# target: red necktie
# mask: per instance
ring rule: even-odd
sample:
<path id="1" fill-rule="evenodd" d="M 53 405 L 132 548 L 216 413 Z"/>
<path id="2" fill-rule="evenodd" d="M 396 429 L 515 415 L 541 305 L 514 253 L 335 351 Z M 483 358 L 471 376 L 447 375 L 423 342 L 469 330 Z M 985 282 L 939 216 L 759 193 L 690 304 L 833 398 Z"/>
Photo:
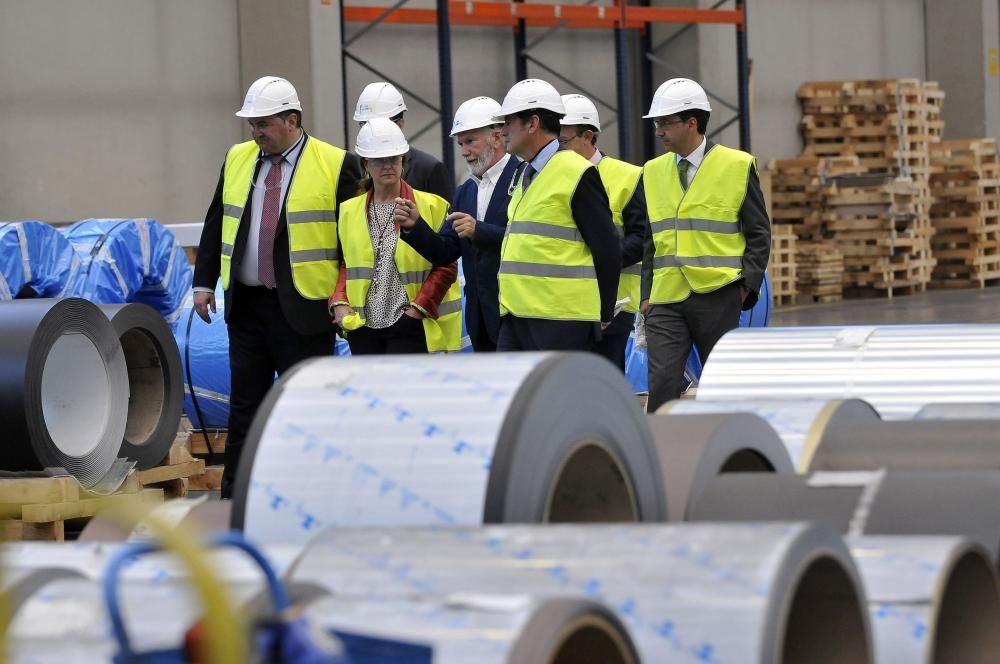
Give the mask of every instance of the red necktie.
<path id="1" fill-rule="evenodd" d="M 272 165 L 264 181 L 265 190 L 261 214 L 258 244 L 258 278 L 262 285 L 271 289 L 276 288 L 273 260 L 274 243 L 280 210 L 281 200 L 282 166 L 283 155 L 268 155 Z"/>

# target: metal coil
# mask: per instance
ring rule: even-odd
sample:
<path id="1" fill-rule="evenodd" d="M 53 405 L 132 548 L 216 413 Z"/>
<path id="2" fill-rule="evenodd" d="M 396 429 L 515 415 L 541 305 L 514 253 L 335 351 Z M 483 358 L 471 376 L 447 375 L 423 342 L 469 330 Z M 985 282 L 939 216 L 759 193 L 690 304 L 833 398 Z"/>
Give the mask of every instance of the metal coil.
<path id="1" fill-rule="evenodd" d="M 746 662 L 750 663 L 801 662 L 824 664 L 872 661 L 868 616 L 856 572 L 845 544 L 830 530 L 806 524 L 756 525 L 593 525 L 497 526 L 474 529 L 328 529 L 307 546 L 287 577 L 318 582 L 341 598 L 376 599 L 445 598 L 454 593 L 512 594 L 527 593 L 540 597 L 573 595 L 599 601 L 611 608 L 630 632 L 643 662 Z"/>
<path id="2" fill-rule="evenodd" d="M 963 420 L 974 419 L 984 420 L 989 419 L 1000 419 L 1000 402 L 985 402 L 981 403 L 940 403 L 928 404 L 920 408 L 914 416 L 914 420 L 931 419 L 959 419 Z"/>
<path id="3" fill-rule="evenodd" d="M 601 358 L 587 353 L 520 353 L 452 356 L 392 356 L 313 359 L 299 365 L 272 389 L 256 416 L 243 451 L 234 491 L 232 526 L 260 542 L 304 542 L 325 525 L 363 525 L 372 526 L 469 525 L 503 522 L 663 521 L 666 517 L 665 501 L 649 427 L 623 376 Z"/>
<path id="4" fill-rule="evenodd" d="M 343 643 L 349 654 L 358 661 L 401 662 L 433 662 L 439 664 L 635 664 L 640 661 L 627 630 L 613 613 L 600 603 L 580 598 L 537 598 L 527 595 L 487 595 L 463 594 L 441 599 L 367 599 L 327 597 L 310 604 L 303 612 L 311 623 L 333 632 Z M 367 642 L 377 638 L 378 657 L 363 657 L 372 654 Z"/>
<path id="5" fill-rule="evenodd" d="M 653 415 L 648 418 L 656 447 L 663 484 L 666 489 L 669 520 L 674 521 L 685 521 L 691 507 L 697 503 L 705 487 L 720 473 L 773 472 L 783 474 L 794 474 L 793 466 L 785 449 L 772 428 L 758 416 L 748 413 Z"/>
<path id="6" fill-rule="evenodd" d="M 669 414 L 728 413 L 745 412 L 752 413 L 766 420 L 780 437 L 798 473 L 809 473 L 813 459 L 827 429 L 852 423 L 880 421 L 879 415 L 871 405 L 861 399 L 842 399 L 824 400 L 810 399 L 711 401 L 703 399 L 685 399 L 668 402 L 659 408 L 656 414 Z"/>
<path id="7" fill-rule="evenodd" d="M 949 535 L 965 537 L 984 546 L 996 560 L 1000 543 L 1000 474 L 993 471 L 890 471 L 818 472 L 807 478 L 766 474 L 732 474 L 719 476 L 705 490 L 691 513 L 691 521 L 724 522 L 792 521 L 799 520 L 817 521 L 848 535 Z"/>
<path id="8" fill-rule="evenodd" d="M 183 386 L 180 356 L 173 333 L 161 315 L 146 305 L 134 303 L 119 305 L 101 305 L 101 310 L 108 316 L 121 342 L 129 378 L 129 396 L 126 428 L 119 455 L 136 461 L 138 469 L 147 469 L 160 464 L 167 455 L 176 436 L 183 400 Z"/>
<path id="9" fill-rule="evenodd" d="M 16 471 L 63 467 L 88 488 L 98 483 L 115 461 L 125 433 L 129 391 L 128 375 L 122 347 L 111 323 L 97 306 L 84 300 L 71 298 L 63 300 L 18 300 L 0 303 L 0 417 L 8 443 L 1 463 L 4 469 Z"/>
<path id="10" fill-rule="evenodd" d="M 866 589 L 877 661 L 884 664 L 896 664 L 901 662 L 935 664 L 949 662 L 986 664 L 1000 661 L 1000 590 L 995 569 L 986 551 L 959 538 L 941 537 L 858 537 L 848 541 Z"/>
<path id="11" fill-rule="evenodd" d="M 860 398 L 870 402 L 884 419 L 909 419 L 924 404 L 939 402 L 970 402 L 995 401 L 1000 389 L 1000 325 L 904 325 L 898 326 L 874 326 L 738 329 L 726 334 L 715 346 L 702 374 L 697 399 L 720 400 L 749 399 L 797 399 L 805 395 L 814 399 Z"/>

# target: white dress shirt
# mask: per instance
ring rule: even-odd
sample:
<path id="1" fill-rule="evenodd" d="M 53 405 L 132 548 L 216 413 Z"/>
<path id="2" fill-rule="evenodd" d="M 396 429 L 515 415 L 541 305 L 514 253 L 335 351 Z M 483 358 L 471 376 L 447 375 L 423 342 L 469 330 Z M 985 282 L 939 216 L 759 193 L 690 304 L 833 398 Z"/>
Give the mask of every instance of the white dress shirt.
<path id="1" fill-rule="evenodd" d="M 695 174 L 704 158 L 707 144 L 707 140 L 704 136 L 702 141 L 698 147 L 685 157 L 675 153 L 675 158 L 678 165 L 681 159 L 685 159 L 690 163 L 687 171 L 687 186 L 690 186 Z"/>
<path id="2" fill-rule="evenodd" d="M 251 211 L 246 247 L 236 277 L 242 283 L 249 286 L 261 286 L 258 276 L 258 249 L 262 209 L 265 192 L 264 182 L 272 166 L 270 159 L 259 155 L 261 165 L 254 182 Z M 284 161 L 281 162 L 282 174 L 280 195 L 282 203 L 279 210 L 283 210 L 290 181 L 307 134 L 303 130 L 295 143 L 283 152 Z"/>
<path id="3" fill-rule="evenodd" d="M 599 149 L 595 149 L 595 153 L 590 158 L 591 163 L 597 166 L 603 158 L 604 156 Z"/>
<path id="4" fill-rule="evenodd" d="M 497 163 L 492 166 L 479 178 L 473 176 L 477 184 L 477 210 L 476 219 L 484 222 L 488 207 L 497 183 L 510 158 L 510 154 L 505 154 Z"/>

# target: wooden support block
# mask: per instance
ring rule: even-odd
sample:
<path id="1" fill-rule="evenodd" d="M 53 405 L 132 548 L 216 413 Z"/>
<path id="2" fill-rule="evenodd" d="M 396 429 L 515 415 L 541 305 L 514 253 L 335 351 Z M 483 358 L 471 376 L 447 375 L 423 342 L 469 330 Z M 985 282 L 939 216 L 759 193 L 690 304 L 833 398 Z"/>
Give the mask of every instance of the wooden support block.
<path id="1" fill-rule="evenodd" d="M 149 485 L 176 479 L 185 478 L 205 472 L 205 464 L 204 460 L 199 459 L 191 461 L 172 465 L 161 466 L 138 472 L 140 482 L 144 485 Z"/>
<path id="2" fill-rule="evenodd" d="M 189 478 L 177 478 L 158 483 L 156 486 L 162 490 L 165 499 L 183 498 L 187 496 L 189 488 Z"/>
<path id="3" fill-rule="evenodd" d="M 170 450 L 164 464 L 162 465 L 175 465 L 184 463 L 188 463 L 194 460 L 189 448 L 183 446 L 175 445 Z"/>
<path id="4" fill-rule="evenodd" d="M 191 453 L 197 456 L 206 456 L 212 454 L 224 454 L 228 435 L 227 431 L 209 431 L 205 433 L 198 431 L 191 431 Z M 205 441 L 207 435 L 208 441 Z"/>
<path id="5" fill-rule="evenodd" d="M 195 475 L 189 478 L 189 489 L 195 491 L 220 491 L 223 471 L 223 466 L 210 466 L 205 468 L 205 472 L 199 475 Z"/>
<path id="6" fill-rule="evenodd" d="M 18 504 L 54 502 L 64 502 L 78 499 L 80 492 L 80 486 L 76 478 L 70 476 L 56 477 L 9 478 L 0 479 L 0 503 Z"/>

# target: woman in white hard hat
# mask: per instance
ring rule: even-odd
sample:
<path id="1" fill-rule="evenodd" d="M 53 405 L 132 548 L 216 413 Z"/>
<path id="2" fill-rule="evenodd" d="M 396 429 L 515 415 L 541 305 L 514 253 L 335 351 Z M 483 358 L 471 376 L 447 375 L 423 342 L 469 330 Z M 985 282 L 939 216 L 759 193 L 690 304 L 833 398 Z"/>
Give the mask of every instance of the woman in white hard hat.
<path id="1" fill-rule="evenodd" d="M 365 173 L 362 183 L 363 193 L 341 205 L 339 219 L 340 247 L 342 262 L 338 284 L 328 303 L 337 324 L 345 332 L 353 355 L 458 351 L 461 344 L 461 303 L 456 264 L 435 267 L 405 243 L 399 242 L 400 223 L 420 219 L 436 231 L 440 228 L 448 212 L 448 202 L 436 195 L 414 189 L 402 179 L 403 161 L 409 147 L 400 128 L 388 118 L 374 118 L 366 123 L 358 135 L 356 150 Z"/>

